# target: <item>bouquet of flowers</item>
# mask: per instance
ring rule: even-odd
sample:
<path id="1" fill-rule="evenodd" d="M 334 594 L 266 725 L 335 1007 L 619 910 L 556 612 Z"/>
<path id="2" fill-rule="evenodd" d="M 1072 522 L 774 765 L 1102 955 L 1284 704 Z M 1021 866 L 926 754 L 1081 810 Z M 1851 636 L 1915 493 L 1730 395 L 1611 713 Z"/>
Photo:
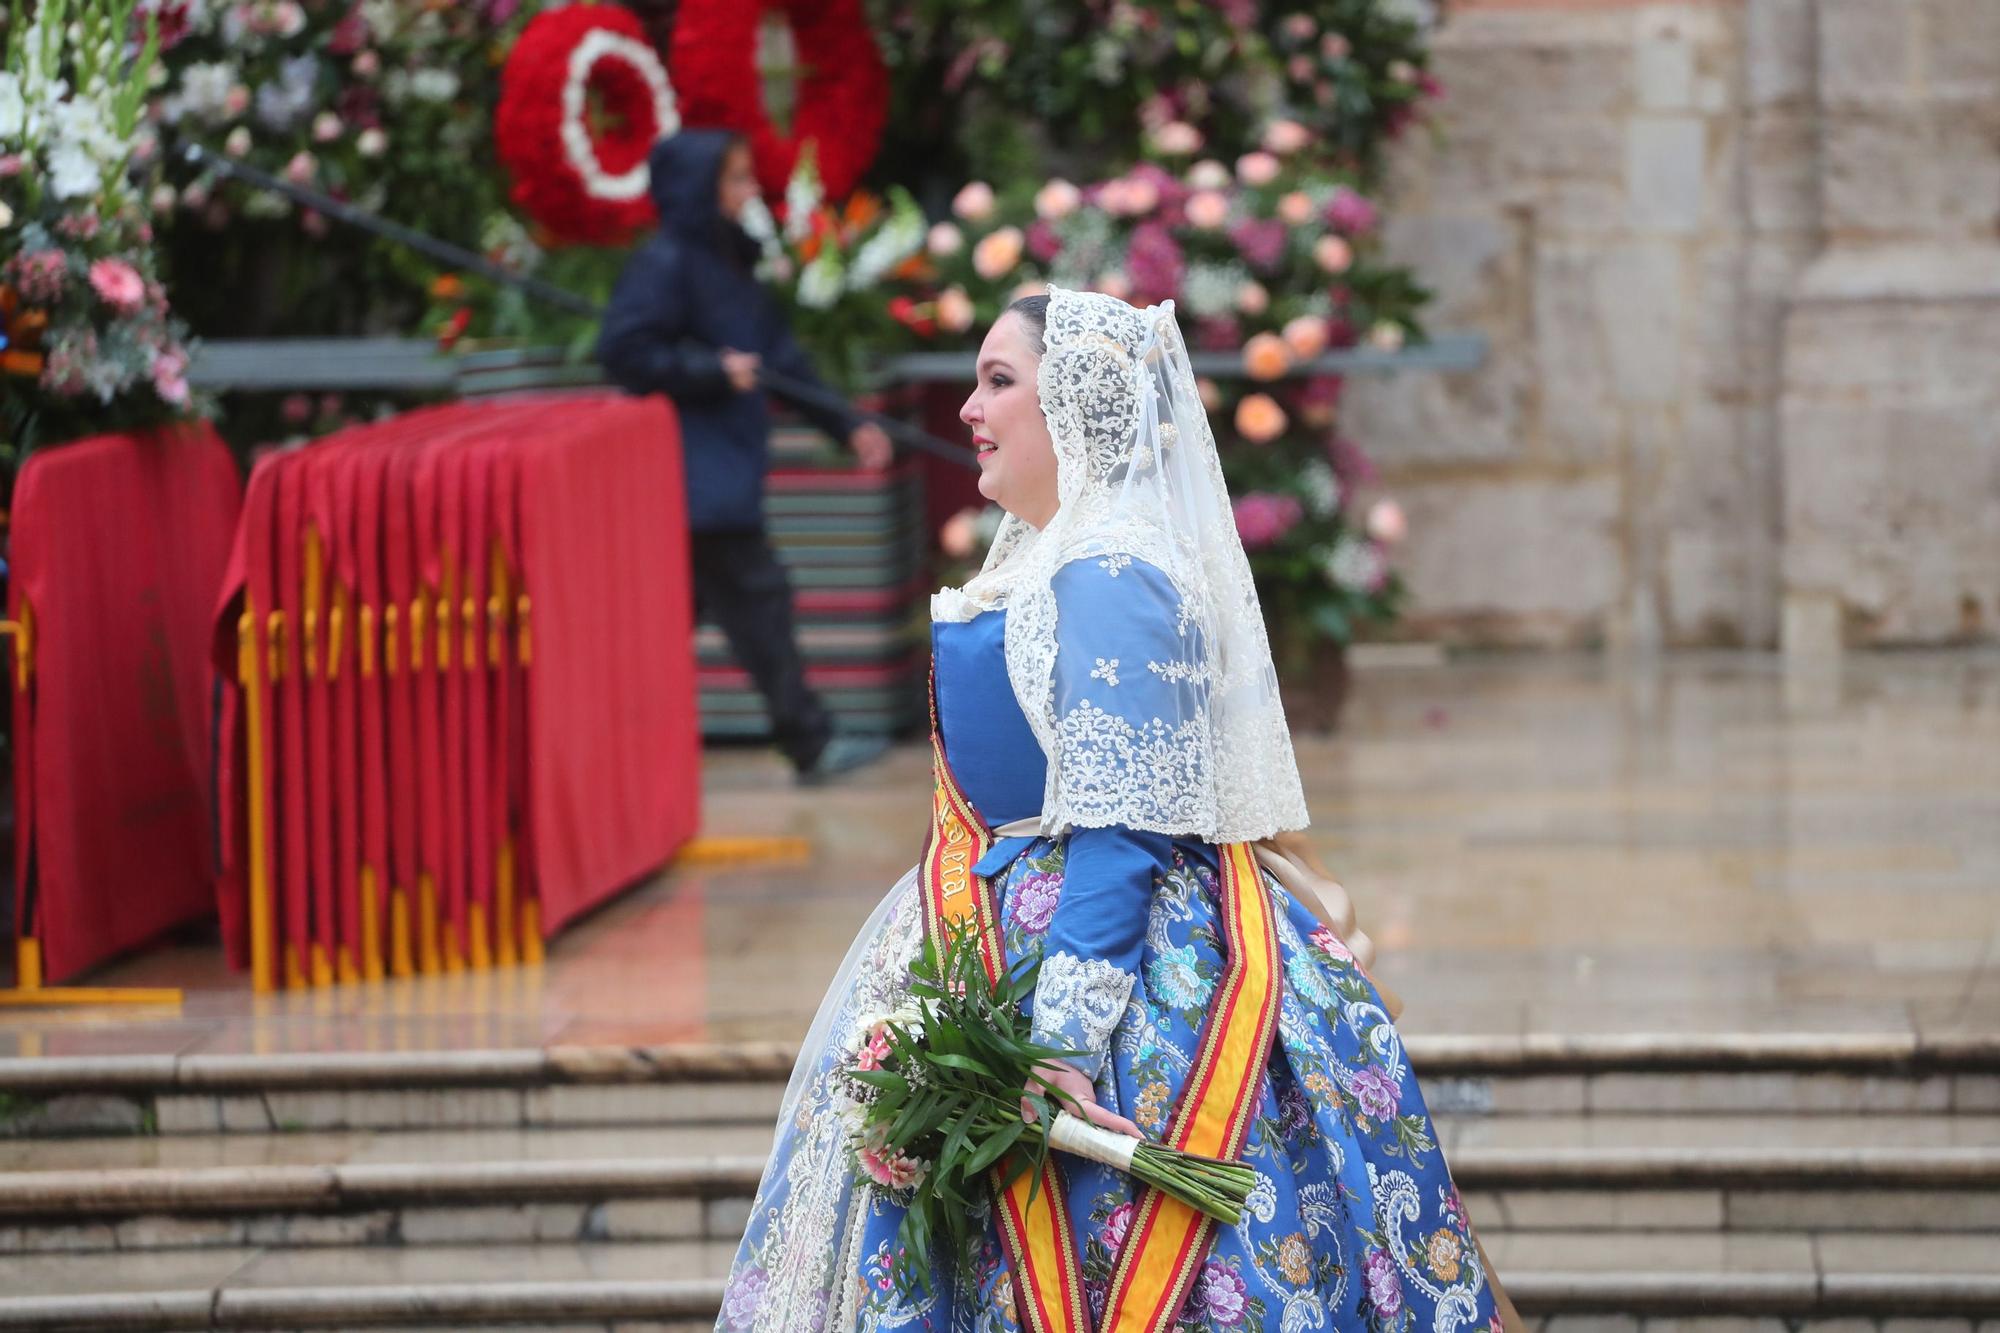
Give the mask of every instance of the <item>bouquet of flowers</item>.
<path id="1" fill-rule="evenodd" d="M 1258 1176 L 1248 1165 L 1174 1150 L 1093 1125 L 1036 1071 L 1041 1064 L 1073 1053 L 1031 1041 L 1020 1005 L 1033 992 L 1038 965 L 1025 961 L 997 980 L 990 979 L 970 930 L 953 930 L 941 952 L 929 943 L 913 967 L 909 999 L 901 1009 L 860 1025 L 846 1075 L 854 1095 L 851 1141 L 861 1173 L 894 1196 L 906 1210 L 893 1279 L 904 1294 L 930 1289 L 935 1241 L 944 1240 L 953 1255 L 968 1256 L 979 1241 L 994 1168 L 1007 1184 L 1029 1171 L 1038 1173 L 1052 1147 L 1110 1165 L 1224 1223 L 1236 1224 Z M 1032 1122 L 1023 1118 L 1023 1101 L 1036 1112 Z"/>
<path id="2" fill-rule="evenodd" d="M 896 186 L 883 195 L 858 190 L 839 205 L 829 201 L 820 179 L 813 144 L 802 150 L 782 202 L 782 221 L 759 199 L 747 206 L 741 225 L 765 248 L 758 272 L 792 313 L 795 335 L 836 384 L 855 390 L 885 351 L 916 344 L 919 329 L 937 320 L 906 295 L 885 300 L 882 293 L 893 284 L 919 278 L 927 271 L 921 255 L 927 230 L 922 209 L 908 192 Z M 969 305 L 957 333 L 970 328 Z"/>
<path id="3" fill-rule="evenodd" d="M 12 451 L 93 432 L 155 425 L 182 416 L 195 405 L 185 374 L 190 357 L 185 326 L 171 316 L 155 264 L 151 223 L 128 174 L 133 159 L 151 152 L 150 136 L 141 129 L 142 96 L 158 47 L 152 23 L 135 24 L 134 0 L 44 0 L 28 14 L 17 0 L 4 26 L 5 65 L 0 65 L 0 437 Z"/>

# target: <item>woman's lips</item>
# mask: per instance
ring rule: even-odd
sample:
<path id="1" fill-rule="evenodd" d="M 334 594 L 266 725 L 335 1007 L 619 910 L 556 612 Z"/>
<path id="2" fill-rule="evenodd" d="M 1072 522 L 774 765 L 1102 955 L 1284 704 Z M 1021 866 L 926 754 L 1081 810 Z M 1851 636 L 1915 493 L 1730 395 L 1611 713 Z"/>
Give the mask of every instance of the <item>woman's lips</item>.
<path id="1" fill-rule="evenodd" d="M 975 436 L 973 442 L 976 452 L 983 457 L 997 450 L 997 443 L 985 437 Z"/>

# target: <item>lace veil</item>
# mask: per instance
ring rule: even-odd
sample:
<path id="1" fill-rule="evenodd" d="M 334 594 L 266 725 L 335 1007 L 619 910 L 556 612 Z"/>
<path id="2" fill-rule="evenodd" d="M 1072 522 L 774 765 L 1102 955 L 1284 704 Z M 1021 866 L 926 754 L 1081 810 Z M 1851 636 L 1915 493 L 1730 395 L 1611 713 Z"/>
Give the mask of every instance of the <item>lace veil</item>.
<path id="1" fill-rule="evenodd" d="M 985 610 L 1006 606 L 1005 650 L 1010 684 L 1049 760 L 1041 831 L 1054 836 L 1075 827 L 1121 825 L 1222 843 L 1256 840 L 1307 825 L 1307 812 L 1260 607 L 1233 516 L 1217 450 L 1171 301 L 1141 310 L 1110 296 L 1051 288 L 1037 382 L 1058 461 L 1059 510 L 1044 530 L 1006 516 L 981 572 L 961 589 L 945 589 L 933 599 L 933 618 L 962 621 Z M 1141 560 L 1163 572 L 1179 602 L 1177 660 L 1145 663 L 1157 716 L 1113 720 L 1087 703 L 1058 712 L 1054 683 L 1061 638 L 1055 581 L 1063 567 L 1088 558 L 1113 571 Z"/>

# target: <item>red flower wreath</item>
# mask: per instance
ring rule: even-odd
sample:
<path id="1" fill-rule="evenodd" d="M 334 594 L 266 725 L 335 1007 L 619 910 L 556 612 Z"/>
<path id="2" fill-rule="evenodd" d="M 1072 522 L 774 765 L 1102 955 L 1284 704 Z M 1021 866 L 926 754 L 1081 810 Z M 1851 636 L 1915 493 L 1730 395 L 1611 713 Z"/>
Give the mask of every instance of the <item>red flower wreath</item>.
<path id="1" fill-rule="evenodd" d="M 578 4 L 542 12 L 522 32 L 503 69 L 494 129 L 498 156 L 513 178 L 511 200 L 562 242 L 590 244 L 617 243 L 650 223 L 655 215 L 648 190 L 647 156 L 656 141 L 680 128 L 674 90 L 637 17 L 617 4 Z M 587 112 L 593 94 L 604 116 L 594 125 Z"/>
<path id="2" fill-rule="evenodd" d="M 737 129 L 749 138 L 761 187 L 771 199 L 781 198 L 805 141 L 816 142 L 816 162 L 826 197 L 839 200 L 856 188 L 874 160 L 887 114 L 888 76 L 858 0 L 682 0 L 676 19 L 669 60 L 687 124 Z M 800 84 L 792 135 L 779 135 L 764 111 L 755 57 L 761 20 L 773 9 L 789 20 L 805 72 Z"/>

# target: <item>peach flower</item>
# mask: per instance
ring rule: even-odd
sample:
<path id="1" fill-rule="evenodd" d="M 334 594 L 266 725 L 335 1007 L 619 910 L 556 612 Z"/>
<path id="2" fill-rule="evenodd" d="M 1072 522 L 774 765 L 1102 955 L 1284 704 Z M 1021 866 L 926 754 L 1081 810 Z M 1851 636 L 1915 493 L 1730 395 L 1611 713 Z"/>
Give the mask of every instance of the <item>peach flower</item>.
<path id="1" fill-rule="evenodd" d="M 952 204 L 952 211 L 961 218 L 974 223 L 991 216 L 996 204 L 995 195 L 991 186 L 984 182 L 974 181 L 964 186 L 956 195 Z"/>
<path id="2" fill-rule="evenodd" d="M 1314 244 L 1313 253 L 1315 260 L 1323 270 L 1331 274 L 1343 273 L 1352 266 L 1354 256 L 1351 244 L 1344 238 L 1337 235 L 1326 235 Z"/>
<path id="3" fill-rule="evenodd" d="M 1403 540 L 1407 533 L 1407 520 L 1404 512 L 1396 500 L 1384 498 L 1376 501 L 1371 507 L 1367 516 L 1366 525 L 1369 535 L 1384 545 L 1393 545 Z"/>
<path id="4" fill-rule="evenodd" d="M 1282 332 L 1283 341 L 1296 359 L 1306 361 L 1318 356 L 1328 346 L 1329 334 L 1327 323 L 1323 318 L 1312 315 L 1301 315 L 1287 323 Z"/>
<path id="5" fill-rule="evenodd" d="M 1022 230 L 1008 225 L 981 239 L 973 249 L 972 262 L 976 274 L 989 281 L 996 281 L 1010 273 L 1018 266 L 1023 254 L 1025 240 Z"/>
<path id="6" fill-rule="evenodd" d="M 1312 132 L 1299 122 L 1291 120 L 1277 120 L 1266 129 L 1263 139 L 1263 147 L 1270 152 L 1282 156 L 1287 156 L 1304 148 L 1313 140 Z"/>
<path id="7" fill-rule="evenodd" d="M 1227 196 L 1216 190 L 1203 190 L 1191 195 L 1184 206 L 1188 223 L 1198 228 L 1211 230 L 1221 227 L 1227 220 L 1230 206 Z"/>
<path id="8" fill-rule="evenodd" d="M 1245 371 L 1251 378 L 1262 381 L 1276 380 L 1282 376 L 1292 363 L 1292 356 L 1284 339 L 1273 333 L 1266 332 L 1257 334 L 1248 340 L 1243 349 L 1243 360 Z"/>
<path id="9" fill-rule="evenodd" d="M 1082 196 L 1078 187 L 1066 180 L 1058 178 L 1049 181 L 1035 195 L 1034 206 L 1037 216 L 1048 221 L 1055 221 L 1074 213 L 1081 204 Z"/>
<path id="10" fill-rule="evenodd" d="M 940 222 L 930 228 L 926 242 L 929 253 L 934 257 L 943 258 L 957 254 L 964 247 L 964 234 L 954 223 Z"/>
<path id="11" fill-rule="evenodd" d="M 1280 219 L 1292 226 L 1302 226 L 1310 220 L 1314 212 L 1311 198 L 1302 191 L 1294 191 L 1286 194 L 1279 200 L 1277 212 Z"/>
<path id="12" fill-rule="evenodd" d="M 961 333 L 970 328 L 975 318 L 974 305 L 967 293 L 961 287 L 952 286 L 939 295 L 936 304 L 936 314 L 939 325 L 948 332 Z"/>
<path id="13" fill-rule="evenodd" d="M 1159 152 L 1172 156 L 1187 156 L 1199 151 L 1204 141 L 1202 134 L 1193 126 L 1185 122 L 1176 120 L 1167 122 L 1153 131 L 1151 137 L 1154 148 Z"/>
<path id="14" fill-rule="evenodd" d="M 1276 156 L 1264 151 L 1254 151 L 1239 158 L 1237 165 L 1237 176 L 1247 185 L 1258 187 L 1270 184 L 1280 174 L 1281 166 Z"/>
<path id="15" fill-rule="evenodd" d="M 1132 290 L 1130 280 L 1120 271 L 1112 270 L 1099 275 L 1093 285 L 1094 289 L 1103 294 L 1122 300 L 1129 299 Z"/>
<path id="16" fill-rule="evenodd" d="M 1254 280 L 1246 280 L 1237 290 L 1235 301 L 1236 308 L 1242 314 L 1253 317 L 1261 314 L 1269 308 L 1270 298 L 1268 290 L 1260 283 Z"/>
<path id="17" fill-rule="evenodd" d="M 1244 439 L 1255 444 L 1266 444 L 1282 435 L 1288 423 L 1284 410 L 1268 395 L 1256 393 L 1245 396 L 1238 404 L 1234 418 L 1236 432 Z"/>

